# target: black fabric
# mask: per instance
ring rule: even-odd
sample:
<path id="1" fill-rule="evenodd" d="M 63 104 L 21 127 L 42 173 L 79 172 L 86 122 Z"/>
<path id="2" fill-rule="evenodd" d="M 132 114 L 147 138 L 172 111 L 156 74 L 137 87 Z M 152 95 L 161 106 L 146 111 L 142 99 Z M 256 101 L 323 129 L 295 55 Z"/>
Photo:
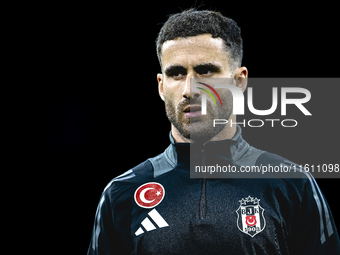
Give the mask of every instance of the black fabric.
<path id="1" fill-rule="evenodd" d="M 340 254 L 339 237 L 329 208 L 316 183 L 308 178 L 283 179 L 279 178 L 253 179 L 191 179 L 188 167 L 190 155 L 199 162 L 210 161 L 214 157 L 226 165 L 234 164 L 229 157 L 228 148 L 232 142 L 228 141 L 222 141 L 208 144 L 204 149 L 190 149 L 189 144 L 174 144 L 177 155 L 177 164 L 173 170 L 154 178 L 152 164 L 148 160 L 121 176 L 114 179 L 107 187 L 103 193 L 97 212 L 91 241 L 88 254 L 223 254 Z M 160 184 L 164 187 L 165 195 L 163 199 L 156 207 L 152 208 L 143 208 L 136 203 L 134 196 L 136 189 L 147 182 L 155 182 Z M 240 205 L 248 199 L 258 203 L 261 209 L 255 218 L 252 214 L 252 207 L 246 207 L 250 210 L 248 223 L 256 220 L 262 230 L 252 236 L 239 229 L 241 216 Z M 285 158 L 266 152 L 259 157 L 256 164 L 270 163 L 274 165 L 285 164 Z M 149 214 L 153 209 L 157 211 L 169 226 L 163 227 L 158 227 Z M 147 217 L 156 228 L 148 232 L 141 224 Z M 206 157 L 205 152 L 211 150 L 216 151 L 217 145 L 219 153 Z M 143 234 L 135 235 L 138 228 L 144 230 Z M 322 221 L 320 225 L 320 216 Z"/>

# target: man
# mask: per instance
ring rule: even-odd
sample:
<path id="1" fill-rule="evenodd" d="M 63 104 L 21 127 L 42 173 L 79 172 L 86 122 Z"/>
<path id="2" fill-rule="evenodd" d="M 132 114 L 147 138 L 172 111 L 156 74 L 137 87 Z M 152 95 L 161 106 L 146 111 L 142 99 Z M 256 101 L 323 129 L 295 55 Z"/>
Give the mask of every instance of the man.
<path id="1" fill-rule="evenodd" d="M 282 166 L 292 163 L 280 156 L 256 149 L 242 139 L 240 127 L 235 125 L 220 125 L 215 127 L 211 125 L 213 118 L 228 119 L 228 123 L 235 122 L 236 118 L 232 111 L 232 96 L 230 92 L 223 92 L 216 88 L 221 100 L 221 107 L 212 107 L 212 99 L 207 100 L 207 114 L 203 114 L 202 104 L 203 90 L 193 85 L 194 81 L 213 90 L 215 85 L 199 82 L 203 78 L 233 79 L 236 87 L 244 91 L 247 85 L 247 68 L 241 67 L 242 53 L 242 40 L 240 34 L 240 29 L 234 21 L 223 16 L 217 12 L 191 9 L 171 16 L 163 26 L 156 41 L 158 55 L 163 73 L 157 75 L 160 96 L 165 103 L 166 114 L 171 123 L 170 139 L 171 143 L 165 151 L 157 156 L 149 159 L 112 180 L 104 190 L 97 208 L 91 242 L 87 254 L 340 254 L 339 238 L 330 209 L 315 180 L 308 174 L 300 174 L 305 178 L 232 178 L 216 179 L 190 178 L 190 167 L 196 163 L 206 165 L 218 163 L 235 167 L 268 164 L 275 166 Z"/>

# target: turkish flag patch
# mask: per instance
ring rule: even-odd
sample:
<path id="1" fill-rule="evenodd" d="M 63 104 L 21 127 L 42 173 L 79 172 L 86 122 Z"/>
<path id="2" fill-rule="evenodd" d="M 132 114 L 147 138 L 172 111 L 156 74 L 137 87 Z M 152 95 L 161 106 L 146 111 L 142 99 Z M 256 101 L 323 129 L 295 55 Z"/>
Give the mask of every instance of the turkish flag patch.
<path id="1" fill-rule="evenodd" d="M 144 184 L 137 188 L 134 194 L 134 197 L 135 201 L 140 207 L 145 208 L 152 208 L 156 206 L 163 200 L 165 193 L 165 191 L 162 185 L 158 183 L 154 182 L 150 182 Z"/>

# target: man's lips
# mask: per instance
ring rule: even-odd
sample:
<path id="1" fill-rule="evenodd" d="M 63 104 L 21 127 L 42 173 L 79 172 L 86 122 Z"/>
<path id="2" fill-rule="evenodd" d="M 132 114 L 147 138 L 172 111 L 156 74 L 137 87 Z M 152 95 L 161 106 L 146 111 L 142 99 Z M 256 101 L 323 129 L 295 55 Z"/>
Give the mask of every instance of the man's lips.
<path id="1" fill-rule="evenodd" d="M 201 112 L 201 106 L 195 105 L 191 105 L 187 106 L 184 110 L 184 116 L 188 118 L 192 118 L 199 117 L 202 115 Z"/>

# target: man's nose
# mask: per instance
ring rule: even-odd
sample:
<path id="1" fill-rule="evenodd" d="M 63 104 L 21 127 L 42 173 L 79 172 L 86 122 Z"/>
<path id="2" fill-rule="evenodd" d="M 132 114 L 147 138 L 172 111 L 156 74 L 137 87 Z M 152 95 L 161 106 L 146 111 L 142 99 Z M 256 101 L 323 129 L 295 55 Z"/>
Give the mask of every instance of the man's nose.
<path id="1" fill-rule="evenodd" d="M 193 75 L 187 75 L 185 82 L 184 90 L 183 91 L 182 95 L 184 98 L 191 99 L 195 99 L 199 97 L 201 92 L 200 91 L 200 90 L 195 87 L 195 83 Z"/>

